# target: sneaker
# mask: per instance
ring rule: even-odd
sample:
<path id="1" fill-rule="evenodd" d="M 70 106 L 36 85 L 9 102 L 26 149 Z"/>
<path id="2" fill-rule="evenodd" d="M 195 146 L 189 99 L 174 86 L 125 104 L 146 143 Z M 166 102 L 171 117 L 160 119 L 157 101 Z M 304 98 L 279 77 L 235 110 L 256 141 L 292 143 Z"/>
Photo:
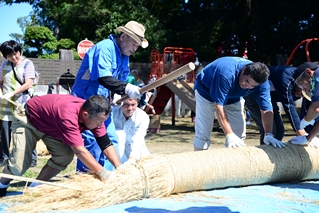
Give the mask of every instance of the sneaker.
<path id="1" fill-rule="evenodd" d="M 0 188 L 0 197 L 5 197 L 6 196 L 7 188 Z"/>
<path id="2" fill-rule="evenodd" d="M 37 160 L 32 160 L 30 167 L 36 167 L 37 165 Z"/>

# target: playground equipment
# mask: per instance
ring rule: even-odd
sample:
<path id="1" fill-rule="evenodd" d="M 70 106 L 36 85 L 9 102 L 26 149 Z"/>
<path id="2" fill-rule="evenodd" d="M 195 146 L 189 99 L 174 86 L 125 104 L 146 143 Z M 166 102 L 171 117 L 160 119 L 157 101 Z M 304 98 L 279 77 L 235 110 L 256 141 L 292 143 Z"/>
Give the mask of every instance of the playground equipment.
<path id="1" fill-rule="evenodd" d="M 178 86 L 171 82 L 156 88 L 156 95 L 152 95 L 148 103 L 152 105 L 157 115 L 162 114 L 163 110 L 171 97 L 172 103 L 172 122 L 174 126 L 175 120 L 175 101 L 174 94 L 178 95 L 178 96 L 191 110 L 195 111 L 195 98 L 192 92 L 189 92 L 191 87 L 188 85 L 194 82 L 194 70 L 186 74 L 182 75 L 178 78 L 183 83 Z M 164 48 L 163 54 L 160 54 L 158 50 L 153 50 L 151 53 L 151 63 L 150 82 L 159 79 L 168 74 L 172 72 L 178 68 L 190 62 L 195 62 L 195 52 L 191 48 L 171 47 Z M 149 114 L 152 114 L 150 107 L 145 107 L 145 111 Z"/>
<path id="2" fill-rule="evenodd" d="M 308 62 L 312 62 L 311 61 L 309 50 L 308 47 L 309 49 L 309 43 L 313 41 L 318 41 L 319 43 L 319 38 L 309 38 L 311 39 L 306 39 L 302 41 L 295 47 L 287 60 L 286 64 L 284 65 L 289 66 L 294 55 L 298 49 L 299 48 L 303 45 L 305 45 L 305 49 L 306 57 Z"/>

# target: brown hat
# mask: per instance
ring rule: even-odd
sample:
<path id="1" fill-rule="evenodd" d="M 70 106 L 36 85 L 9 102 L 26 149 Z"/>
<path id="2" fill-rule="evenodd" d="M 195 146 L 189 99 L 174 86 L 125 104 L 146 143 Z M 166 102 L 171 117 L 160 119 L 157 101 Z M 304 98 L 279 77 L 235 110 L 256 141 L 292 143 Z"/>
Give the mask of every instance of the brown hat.
<path id="1" fill-rule="evenodd" d="M 145 29 L 143 25 L 135 21 L 129 21 L 125 26 L 121 26 L 117 28 L 117 31 L 122 32 L 126 34 L 136 41 L 142 48 L 144 48 L 148 47 L 148 42 L 144 37 Z"/>

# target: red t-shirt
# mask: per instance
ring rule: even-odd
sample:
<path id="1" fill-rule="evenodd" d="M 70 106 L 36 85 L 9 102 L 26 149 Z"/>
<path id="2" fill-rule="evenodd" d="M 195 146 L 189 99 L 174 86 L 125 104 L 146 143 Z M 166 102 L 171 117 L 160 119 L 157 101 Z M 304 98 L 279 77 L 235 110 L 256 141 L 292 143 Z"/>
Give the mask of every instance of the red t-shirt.
<path id="1" fill-rule="evenodd" d="M 38 130 L 56 139 L 61 140 L 65 144 L 71 146 L 84 146 L 84 143 L 81 134 L 82 131 L 89 129 L 83 124 L 78 123 L 80 109 L 85 100 L 72 95 L 68 95 L 48 94 L 50 95 L 38 96 L 34 97 L 27 101 L 28 117 L 31 124 Z M 103 137 L 106 133 L 106 129 L 103 122 L 102 126 L 91 130 L 95 137 Z"/>

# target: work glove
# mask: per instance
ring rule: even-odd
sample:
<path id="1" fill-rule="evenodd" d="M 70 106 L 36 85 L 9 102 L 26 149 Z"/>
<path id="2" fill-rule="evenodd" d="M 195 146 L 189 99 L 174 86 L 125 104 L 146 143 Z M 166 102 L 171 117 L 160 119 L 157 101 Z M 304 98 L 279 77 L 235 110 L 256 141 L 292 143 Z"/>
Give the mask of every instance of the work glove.
<path id="1" fill-rule="evenodd" d="M 232 148 L 241 147 L 247 146 L 246 145 L 243 140 L 239 138 L 236 134 L 232 133 L 231 133 L 227 135 L 226 138 L 225 146 L 228 148 Z"/>
<path id="2" fill-rule="evenodd" d="M 124 163 L 125 166 L 130 165 L 132 165 L 137 164 L 137 160 L 135 158 L 131 157 L 125 162 Z"/>
<path id="3" fill-rule="evenodd" d="M 314 120 L 308 121 L 304 120 L 306 119 L 304 117 L 300 122 L 300 129 L 304 129 L 306 126 L 310 125 L 314 125 L 315 120 L 314 122 Z"/>
<path id="4" fill-rule="evenodd" d="M 15 95 L 11 92 L 5 94 L 1 97 L 4 98 L 9 99 Z"/>
<path id="5" fill-rule="evenodd" d="M 307 133 L 306 135 L 293 137 L 293 138 L 288 141 L 289 142 L 296 145 L 304 145 L 308 144 L 308 142 L 307 137 L 306 139 Z"/>
<path id="6" fill-rule="evenodd" d="M 113 172 L 109 171 L 104 168 L 103 168 L 98 172 L 97 173 L 97 174 L 103 182 L 104 181 L 105 181 L 110 178 Z"/>
<path id="7" fill-rule="evenodd" d="M 284 143 L 283 142 L 278 140 L 275 137 L 274 139 L 274 135 L 270 133 L 266 133 L 266 136 L 265 134 L 264 140 L 263 140 L 266 145 L 270 145 L 270 144 L 275 147 L 281 148 L 285 147 Z"/>
<path id="8" fill-rule="evenodd" d="M 11 97 L 15 95 L 11 92 L 9 92 L 1 96 L 1 99 L 8 99 L 13 98 Z"/>
<path id="9" fill-rule="evenodd" d="M 310 146 L 315 148 L 319 148 L 319 138 L 318 137 L 314 137 L 309 143 Z"/>
<path id="10" fill-rule="evenodd" d="M 297 136 L 293 138 L 288 141 L 289 142 L 293 144 L 300 145 L 307 145 L 307 144 L 312 147 L 319 148 L 319 138 L 317 137 L 315 137 L 309 142 L 306 137 L 308 135 L 303 135 L 305 136 Z"/>
<path id="11" fill-rule="evenodd" d="M 116 103 L 120 98 L 121 100 L 121 95 L 119 95 L 115 93 L 113 96 L 112 104 L 111 102 L 112 107 L 121 107 L 123 103 L 124 102 L 122 102 L 118 104 Z"/>
<path id="12" fill-rule="evenodd" d="M 32 182 L 29 186 L 29 188 L 32 188 L 37 187 L 42 185 L 42 183 L 34 182 Z"/>
<path id="13" fill-rule="evenodd" d="M 139 87 L 132 84 L 128 83 L 125 88 L 125 92 L 129 97 L 134 98 L 139 98 L 141 94 L 140 93 L 140 89 Z"/>

